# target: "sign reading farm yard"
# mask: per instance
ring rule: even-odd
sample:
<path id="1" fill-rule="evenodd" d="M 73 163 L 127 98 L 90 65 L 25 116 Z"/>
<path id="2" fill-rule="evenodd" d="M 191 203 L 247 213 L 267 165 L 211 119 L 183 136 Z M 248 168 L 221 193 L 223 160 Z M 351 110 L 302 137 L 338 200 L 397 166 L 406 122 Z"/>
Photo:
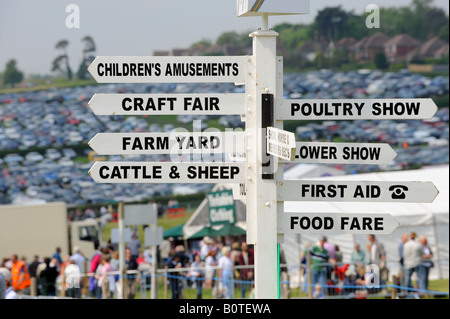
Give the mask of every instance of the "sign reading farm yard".
<path id="1" fill-rule="evenodd" d="M 231 223 L 235 223 L 236 220 L 235 215 L 235 208 L 233 194 L 232 190 L 222 190 L 224 191 L 213 192 L 209 192 L 206 196 L 208 201 L 209 209 L 209 216 L 211 225 L 215 225 Z"/>

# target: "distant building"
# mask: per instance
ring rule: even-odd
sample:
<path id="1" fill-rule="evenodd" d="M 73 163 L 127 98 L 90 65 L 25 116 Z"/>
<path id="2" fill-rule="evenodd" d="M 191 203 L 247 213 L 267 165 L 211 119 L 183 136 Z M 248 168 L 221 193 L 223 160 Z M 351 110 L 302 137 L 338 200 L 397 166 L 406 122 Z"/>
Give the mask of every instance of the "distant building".
<path id="1" fill-rule="evenodd" d="M 395 63 L 407 61 L 408 62 L 410 61 L 413 53 L 419 48 L 422 43 L 416 39 L 407 34 L 400 34 L 395 36 L 386 42 L 384 46 L 384 50 L 387 58 L 390 63 Z"/>
<path id="2" fill-rule="evenodd" d="M 389 40 L 389 37 L 379 32 L 369 37 L 364 37 L 354 45 L 355 57 L 358 62 L 373 62 L 376 54 L 381 51 L 384 52 L 384 47 L 385 43 Z"/>
<path id="3" fill-rule="evenodd" d="M 445 53 L 445 49 L 443 49 L 443 51 L 439 52 L 440 49 L 441 49 L 446 46 L 447 46 L 448 49 L 448 44 L 443 41 L 437 37 L 433 37 L 427 41 L 417 49 L 414 55 L 418 58 L 420 59 L 427 58 L 431 58 L 435 57 L 436 53 L 440 54 Z M 448 50 L 447 48 L 447 52 L 448 54 Z"/>
<path id="4" fill-rule="evenodd" d="M 449 44 L 446 44 L 443 46 L 438 50 L 434 53 L 434 58 L 441 58 L 449 55 Z"/>
<path id="5" fill-rule="evenodd" d="M 326 53 L 329 44 L 322 40 L 317 40 L 315 41 L 307 41 L 305 42 L 301 45 L 299 50 L 301 54 L 305 56 L 307 60 L 312 61 L 314 60 L 318 52 Z"/>

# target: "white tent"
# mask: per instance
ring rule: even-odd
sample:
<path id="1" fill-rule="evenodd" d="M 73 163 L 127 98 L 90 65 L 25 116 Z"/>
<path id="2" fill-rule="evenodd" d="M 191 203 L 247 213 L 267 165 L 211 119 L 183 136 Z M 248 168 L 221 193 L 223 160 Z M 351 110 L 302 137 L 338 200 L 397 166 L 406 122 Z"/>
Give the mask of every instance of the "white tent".
<path id="1" fill-rule="evenodd" d="M 398 245 L 401 243 L 401 234 L 414 231 L 419 235 L 425 235 L 434 254 L 435 267 L 430 271 L 430 279 L 443 278 L 449 278 L 449 165 L 443 165 L 414 170 L 350 175 L 320 178 L 323 180 L 387 181 L 431 181 L 440 192 L 432 203 L 409 203 L 405 204 L 393 203 L 361 202 L 354 203 L 344 202 L 284 202 L 284 212 L 335 213 L 389 213 L 400 223 L 399 227 L 392 233 L 388 235 L 380 235 L 376 236 L 379 241 L 383 243 L 387 253 L 387 264 L 390 270 L 390 276 L 398 273 L 399 269 Z M 287 263 L 290 268 L 291 281 L 298 281 L 298 269 L 300 254 L 305 248 L 306 244 L 316 242 L 320 236 L 315 234 L 290 234 L 285 236 L 284 242 L 281 246 L 284 251 Z M 327 235 L 329 242 L 338 245 L 344 256 L 343 263 L 349 262 L 354 245 L 358 242 L 363 250 L 368 244 L 367 235 L 345 235 Z"/>

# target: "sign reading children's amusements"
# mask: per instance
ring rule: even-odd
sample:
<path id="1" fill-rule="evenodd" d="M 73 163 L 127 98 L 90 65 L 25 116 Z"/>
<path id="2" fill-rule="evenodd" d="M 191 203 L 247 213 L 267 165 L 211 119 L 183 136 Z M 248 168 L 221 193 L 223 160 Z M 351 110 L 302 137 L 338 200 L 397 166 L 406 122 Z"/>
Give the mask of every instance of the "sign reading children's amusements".
<path id="1" fill-rule="evenodd" d="M 253 54 L 249 56 L 116 56 L 98 56 L 87 69 L 98 83 L 232 83 L 245 86 L 245 93 L 153 94 L 95 94 L 88 105 L 96 115 L 240 115 L 245 121 L 245 132 L 228 131 L 224 132 L 118 133 L 99 133 L 88 143 L 97 153 L 106 155 L 123 154 L 170 154 L 172 162 L 95 162 L 89 172 L 96 183 L 228 183 L 240 188 L 239 194 L 246 202 L 247 243 L 255 245 L 255 298 L 276 299 L 279 288 L 277 284 L 277 245 L 288 233 L 367 234 L 390 234 L 399 223 L 389 214 L 327 213 L 296 212 L 284 213 L 284 201 L 334 201 L 408 203 L 413 202 L 432 202 L 439 191 L 430 182 L 342 181 L 309 180 L 285 181 L 283 174 L 283 163 L 385 164 L 391 162 L 397 154 L 388 144 L 366 143 L 296 142 L 294 133 L 283 131 L 283 120 L 333 120 L 430 119 L 438 109 L 431 99 L 379 99 L 287 100 L 283 98 L 283 58 L 276 55 L 276 40 L 278 33 L 268 28 L 268 15 L 308 14 L 309 1 L 305 0 L 237 0 L 237 16 L 262 16 L 262 27 L 250 34 L 253 40 Z M 233 193 L 209 193 L 211 223 L 234 222 Z M 202 156 L 203 162 L 179 162 L 171 155 L 223 153 L 225 161 L 217 161 L 217 157 Z"/>

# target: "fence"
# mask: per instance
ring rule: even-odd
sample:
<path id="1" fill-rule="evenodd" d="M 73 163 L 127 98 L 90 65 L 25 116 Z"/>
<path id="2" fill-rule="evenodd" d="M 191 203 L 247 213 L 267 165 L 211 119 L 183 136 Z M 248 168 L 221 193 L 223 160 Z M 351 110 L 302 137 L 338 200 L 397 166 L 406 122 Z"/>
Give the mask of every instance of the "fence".
<path id="1" fill-rule="evenodd" d="M 389 273 L 377 266 L 372 265 L 357 269 L 353 265 L 334 263 L 314 264 L 315 270 L 308 259 L 306 263 L 290 268 L 285 264 L 280 264 L 280 299 L 306 298 L 343 299 L 394 298 L 420 298 L 424 296 L 433 297 L 449 297 L 449 292 L 436 291 L 407 287 L 403 274 L 391 274 L 390 283 L 388 279 Z M 244 299 L 253 298 L 253 281 L 240 278 L 235 272 L 230 279 L 230 285 L 226 285 L 218 275 L 219 267 L 215 266 L 207 268 L 214 271 L 211 278 L 206 276 L 206 268 L 199 268 L 201 277 L 192 277 L 192 268 L 157 269 L 155 279 L 152 276 L 150 267 L 139 270 L 133 270 L 127 271 L 123 278 L 123 286 L 119 287 L 118 271 L 105 274 L 114 280 L 111 298 L 118 298 L 124 291 L 123 298 L 151 299 L 151 281 L 156 279 L 156 299 L 194 299 L 198 298 L 207 299 L 232 298 L 237 299 Z M 100 298 L 101 287 L 92 286 L 93 273 L 83 273 L 80 279 L 79 292 L 80 298 Z M 67 298 L 68 286 L 64 277 L 60 275 L 57 280 L 57 296 L 38 296 L 35 290 L 39 288 L 39 282 L 34 281 L 31 296 L 22 295 L 21 298 L 28 298 L 50 299 Z M 236 266 L 232 269 L 239 273 L 244 269 L 253 270 L 253 266 Z M 298 271 L 299 280 L 291 281 L 290 276 L 294 271 Z M 418 282 L 417 272 L 412 275 L 413 282 Z M 322 272 L 318 274 L 317 267 L 322 267 Z M 232 287 L 231 291 L 227 291 L 227 287 Z M 449 263 L 441 260 L 436 262 Z M 389 264 L 384 268 L 389 269 Z"/>

